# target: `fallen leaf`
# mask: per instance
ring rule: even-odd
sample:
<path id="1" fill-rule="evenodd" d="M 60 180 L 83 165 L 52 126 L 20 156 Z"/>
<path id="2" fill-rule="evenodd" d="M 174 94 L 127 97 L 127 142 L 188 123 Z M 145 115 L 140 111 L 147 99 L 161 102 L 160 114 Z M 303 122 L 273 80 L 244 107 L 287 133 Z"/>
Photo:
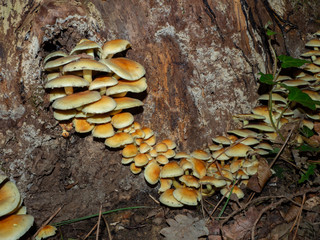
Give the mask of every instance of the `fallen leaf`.
<path id="1" fill-rule="evenodd" d="M 264 186 L 268 180 L 272 175 L 272 174 L 267 161 L 263 158 L 260 158 L 259 160 L 259 164 L 257 173 L 250 178 L 248 183 L 247 186 L 250 189 L 256 192 L 261 192 Z"/>
<path id="2" fill-rule="evenodd" d="M 167 240 L 195 240 L 202 236 L 206 236 L 210 233 L 205 225 L 205 221 L 204 219 L 200 220 L 198 218 L 194 218 L 190 215 L 182 215 L 180 214 L 175 216 L 175 219 L 167 219 L 167 222 L 170 227 L 163 228 L 160 232 L 165 238 Z"/>

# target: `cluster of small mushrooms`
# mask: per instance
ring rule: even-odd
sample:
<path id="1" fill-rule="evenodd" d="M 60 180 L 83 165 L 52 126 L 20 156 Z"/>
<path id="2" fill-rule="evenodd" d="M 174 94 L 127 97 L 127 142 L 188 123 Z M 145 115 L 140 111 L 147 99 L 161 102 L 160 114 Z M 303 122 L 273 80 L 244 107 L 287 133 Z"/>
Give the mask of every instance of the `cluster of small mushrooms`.
<path id="1" fill-rule="evenodd" d="M 196 206 L 202 196 L 209 196 L 218 190 L 224 195 L 232 191 L 239 199 L 245 197 L 242 189 L 248 182 L 249 177 L 257 173 L 259 164 L 256 155 L 268 155 L 273 150 L 272 143 L 277 142 L 278 134 L 275 128 L 271 123 L 271 117 L 277 129 L 289 122 L 300 121 L 304 125 L 313 130 L 313 121 L 320 119 L 319 112 L 307 112 L 306 117 L 301 121 L 301 117 L 307 110 L 300 105 L 288 104 L 288 91 L 280 86 L 272 91 L 272 106 L 268 106 L 269 94 L 262 94 L 259 99 L 261 104 L 253 109 L 251 114 L 238 114 L 233 117 L 243 125 L 238 129 L 228 131 L 227 136 L 220 136 L 213 138 L 213 144 L 209 145 L 207 149 L 199 149 L 189 153 L 175 151 L 176 143 L 168 138 L 158 142 L 152 129 L 143 126 L 134 120 L 133 116 L 128 109 L 144 105 L 140 100 L 126 96 L 128 92 L 139 93 L 146 90 L 147 86 L 144 67 L 133 60 L 122 57 L 113 58 L 114 55 L 131 47 L 128 41 L 119 39 L 106 42 L 101 48 L 95 41 L 83 39 L 72 50 L 69 55 L 61 51 L 57 51 L 50 54 L 44 60 L 44 69 L 49 72 L 47 76 L 45 87 L 49 92 L 55 119 L 62 122 L 63 134 L 66 138 L 73 126 L 77 133 L 87 133 L 91 131 L 93 136 L 97 138 L 104 138 L 107 146 L 111 148 L 122 148 L 122 164 L 129 165 L 132 173 L 137 174 L 143 171 L 145 179 L 149 184 L 154 185 L 160 182 L 160 202 L 170 207 L 181 207 L 185 205 Z M 314 100 L 320 100 L 320 96 L 317 92 L 320 88 L 320 63 L 319 52 L 320 42 L 317 38 L 308 42 L 305 46 L 315 48 L 301 56 L 310 57 L 314 63 L 306 64 L 295 78 L 280 75 L 276 80 L 288 86 L 299 87 Z M 302 135 L 297 135 L 295 143 L 300 144 L 304 141 Z"/>

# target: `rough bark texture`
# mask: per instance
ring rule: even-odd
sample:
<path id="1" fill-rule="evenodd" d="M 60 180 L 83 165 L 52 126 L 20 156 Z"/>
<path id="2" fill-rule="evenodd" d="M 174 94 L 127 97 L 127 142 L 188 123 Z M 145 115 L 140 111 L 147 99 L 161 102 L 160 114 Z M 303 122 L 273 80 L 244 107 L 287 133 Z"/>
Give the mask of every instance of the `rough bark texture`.
<path id="1" fill-rule="evenodd" d="M 133 176 L 126 167 L 121 165 L 119 152 L 106 149 L 103 143 L 95 140 L 89 135 L 85 136 L 74 134 L 67 140 L 60 136 L 61 131 L 54 118 L 43 87 L 42 60 L 49 52 L 59 49 L 69 51 L 81 38 L 89 38 L 102 44 L 106 40 L 120 38 L 129 40 L 133 46 L 126 55 L 146 66 L 148 86 L 147 93 L 141 96 L 145 103 L 143 110 L 135 118 L 144 125 L 153 128 L 159 139 L 170 138 L 176 141 L 180 151 L 192 151 L 206 146 L 214 135 L 221 134 L 233 127 L 231 116 L 236 113 L 247 113 L 255 104 L 258 88 L 257 73 L 269 71 L 271 64 L 263 28 L 267 21 L 272 21 L 276 31 L 283 33 L 277 36 L 277 50 L 279 54 L 288 54 L 297 57 L 303 49 L 305 42 L 317 28 L 316 19 L 320 19 L 317 0 L 302 4 L 297 1 L 211 0 L 155 1 L 130 0 L 86 1 L 65 0 L 55 1 L 33 1 L 11 0 L 1 5 L 0 38 L 1 73 L 0 78 L 0 124 L 1 170 L 17 181 L 29 210 L 36 218 L 37 223 L 41 222 L 59 206 L 64 205 L 63 212 L 56 221 L 82 215 L 95 213 L 102 202 L 104 209 L 113 207 L 121 201 L 126 201 L 136 195 L 136 202 L 146 195 L 141 193 L 152 191 L 141 176 Z"/>

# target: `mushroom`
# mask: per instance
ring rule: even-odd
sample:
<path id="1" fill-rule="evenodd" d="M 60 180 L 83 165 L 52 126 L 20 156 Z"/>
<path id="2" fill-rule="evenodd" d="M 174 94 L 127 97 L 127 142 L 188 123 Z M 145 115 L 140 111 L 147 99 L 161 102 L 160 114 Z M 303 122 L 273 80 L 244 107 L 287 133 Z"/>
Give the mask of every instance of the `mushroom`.
<path id="1" fill-rule="evenodd" d="M 146 167 L 144 172 L 144 176 L 147 182 L 151 184 L 152 185 L 156 184 L 158 182 L 160 174 L 160 167 L 156 161 L 155 160 L 151 160 Z"/>
<path id="2" fill-rule="evenodd" d="M 121 132 L 119 132 L 117 133 L 111 137 L 107 138 L 105 141 L 105 145 L 106 145 L 111 148 L 118 148 L 128 144 L 132 144 L 134 140 L 133 139 L 131 135 L 127 133 Z"/>
<path id="3" fill-rule="evenodd" d="M 121 52 L 131 47 L 131 45 L 129 41 L 121 39 L 117 39 L 106 42 L 102 47 L 101 53 L 102 51 L 101 58 L 103 59 L 108 58 L 112 58 L 114 54 Z"/>
<path id="4" fill-rule="evenodd" d="M 202 198 L 201 197 L 197 190 L 193 188 L 186 187 L 182 187 L 174 190 L 173 193 L 174 198 L 176 199 L 183 204 L 191 206 L 196 206 L 198 201 Z"/>
<path id="5" fill-rule="evenodd" d="M 31 227 L 32 226 L 34 221 L 34 217 L 30 215 L 25 215 L 21 214 L 23 215 L 11 215 L 0 218 L 0 239 L 3 240 L 14 240 L 18 239 L 24 235 Z"/>
<path id="6" fill-rule="evenodd" d="M 64 75 L 59 77 L 58 77 L 51 80 L 46 83 L 45 88 L 49 88 L 53 89 L 55 88 L 59 88 L 63 87 L 65 89 L 65 93 L 68 95 L 72 94 L 73 92 L 73 88 L 76 87 L 85 87 L 89 86 L 89 83 L 84 79 L 80 77 L 73 75 Z"/>
<path id="7" fill-rule="evenodd" d="M 159 200 L 161 203 L 167 206 L 174 207 L 181 207 L 184 205 L 174 197 L 173 192 L 176 190 L 172 189 L 169 189 L 165 191 L 160 195 Z"/>
<path id="8" fill-rule="evenodd" d="M 19 205 L 21 201 L 21 197 L 19 191 L 17 187 L 13 182 L 9 181 L 8 181 L 3 184 L 0 185 L 0 217 L 8 214 L 14 211 Z M 2 176 L 3 181 L 5 180 Z"/>
<path id="9" fill-rule="evenodd" d="M 42 227 L 38 233 L 35 238 L 35 240 L 39 240 L 47 238 L 55 235 L 57 230 L 58 229 L 54 226 L 50 225 L 45 225 L 47 226 Z"/>
<path id="10" fill-rule="evenodd" d="M 92 131 L 92 133 L 93 137 L 100 138 L 108 138 L 114 136 L 115 132 L 111 123 L 105 123 L 101 124 L 95 125 Z"/>
<path id="11" fill-rule="evenodd" d="M 89 90 L 95 90 L 100 89 L 100 94 L 103 95 L 106 93 L 106 88 L 109 87 L 113 86 L 117 84 L 118 84 L 118 80 L 116 78 L 112 77 L 105 76 L 107 77 L 100 77 L 96 78 L 90 83 Z"/>

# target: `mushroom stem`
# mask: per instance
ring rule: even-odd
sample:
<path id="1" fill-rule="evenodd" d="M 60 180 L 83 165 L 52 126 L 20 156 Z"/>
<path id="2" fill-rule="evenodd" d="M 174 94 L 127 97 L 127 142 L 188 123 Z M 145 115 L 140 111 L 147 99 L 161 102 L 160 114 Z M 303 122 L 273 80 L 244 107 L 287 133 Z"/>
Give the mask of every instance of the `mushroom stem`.
<path id="1" fill-rule="evenodd" d="M 68 96 L 69 95 L 73 94 L 73 87 L 64 87 L 65 92 Z"/>
<path id="2" fill-rule="evenodd" d="M 106 93 L 106 87 L 101 87 L 100 90 L 100 95 L 105 95 Z"/>
<path id="3" fill-rule="evenodd" d="M 90 84 L 92 81 L 92 70 L 83 70 L 83 78 L 89 82 Z"/>

